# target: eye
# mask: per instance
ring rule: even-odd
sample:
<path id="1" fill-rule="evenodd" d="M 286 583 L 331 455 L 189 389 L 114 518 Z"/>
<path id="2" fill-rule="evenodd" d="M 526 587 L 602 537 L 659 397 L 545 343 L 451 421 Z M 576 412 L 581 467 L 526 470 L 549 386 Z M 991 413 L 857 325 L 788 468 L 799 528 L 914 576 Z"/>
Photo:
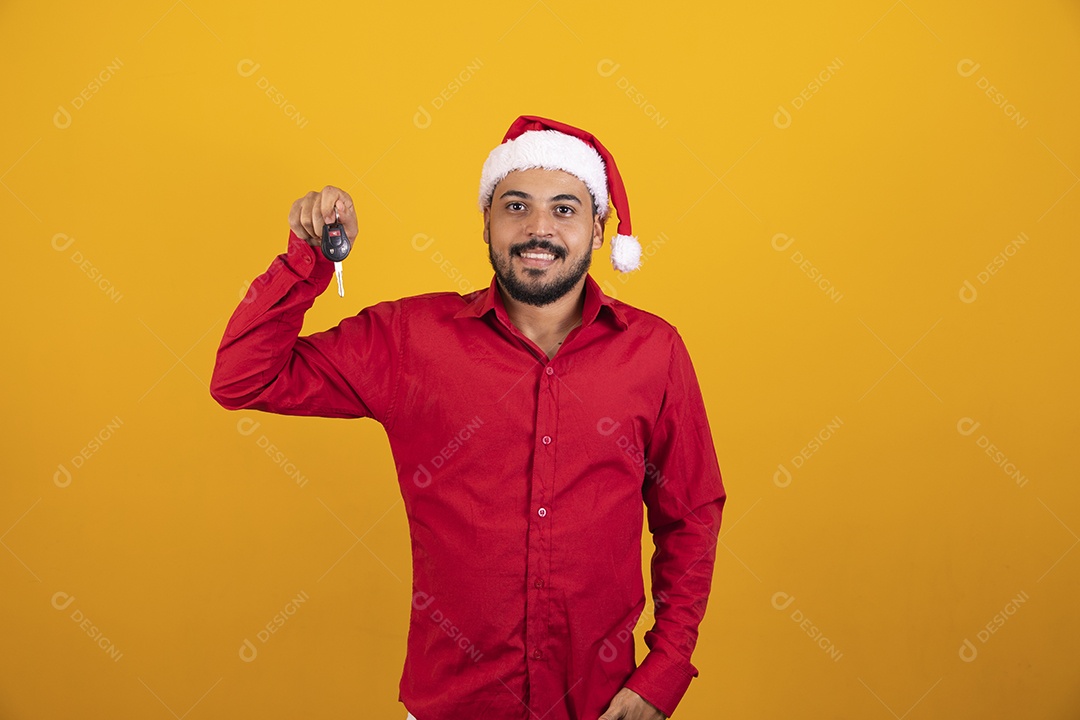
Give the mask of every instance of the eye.
<path id="1" fill-rule="evenodd" d="M 526 209 L 523 203 L 516 201 L 514 201 L 507 204 L 506 208 L 511 211 L 520 211 Z"/>
<path id="2" fill-rule="evenodd" d="M 566 205 L 560 205 L 555 208 L 557 213 L 562 215 L 569 216 L 574 214 L 575 210 L 573 207 Z"/>

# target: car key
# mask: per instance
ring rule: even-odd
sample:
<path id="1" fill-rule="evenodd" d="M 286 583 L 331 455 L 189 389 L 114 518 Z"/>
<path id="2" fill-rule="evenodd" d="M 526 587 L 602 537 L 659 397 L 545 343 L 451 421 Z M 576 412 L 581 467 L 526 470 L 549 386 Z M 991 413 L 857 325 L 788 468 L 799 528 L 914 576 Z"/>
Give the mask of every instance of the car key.
<path id="1" fill-rule="evenodd" d="M 321 248 L 324 257 L 334 262 L 335 274 L 337 280 L 339 296 L 344 298 L 342 261 L 346 258 L 351 250 L 351 243 L 342 223 L 338 222 L 338 215 L 335 209 L 335 223 L 324 225 L 322 237 Z"/>

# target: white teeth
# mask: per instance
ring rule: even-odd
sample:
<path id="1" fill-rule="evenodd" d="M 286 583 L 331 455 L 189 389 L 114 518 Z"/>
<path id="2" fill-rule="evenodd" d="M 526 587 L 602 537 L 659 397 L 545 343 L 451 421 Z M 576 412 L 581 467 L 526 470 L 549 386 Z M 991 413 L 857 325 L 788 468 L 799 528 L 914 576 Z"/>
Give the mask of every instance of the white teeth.
<path id="1" fill-rule="evenodd" d="M 526 258 L 542 260 L 555 260 L 555 255 L 548 253 L 524 252 L 520 255 Z"/>

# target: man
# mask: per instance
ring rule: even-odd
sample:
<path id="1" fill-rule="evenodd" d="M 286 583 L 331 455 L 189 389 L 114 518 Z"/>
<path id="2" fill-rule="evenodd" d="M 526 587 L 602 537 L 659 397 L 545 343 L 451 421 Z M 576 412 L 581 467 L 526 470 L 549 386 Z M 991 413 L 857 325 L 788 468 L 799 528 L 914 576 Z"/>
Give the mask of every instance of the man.
<path id="1" fill-rule="evenodd" d="M 641 249 L 630 233 L 627 198 L 612 156 L 592 135 L 546 118 L 522 116 L 488 158 L 480 180 L 485 240 L 495 275 L 488 289 L 469 294 L 433 293 L 374 305 L 325 332 L 297 338 L 305 312 L 329 283 L 334 266 L 316 250 L 324 226 L 339 218 L 354 239 L 358 228 L 353 200 L 336 186 L 309 193 L 291 206 L 289 247 L 254 284 L 230 321 L 219 350 L 210 393 L 226 408 L 333 417 L 371 417 L 383 424 L 391 444 L 412 538 L 413 596 L 408 645 L 399 698 L 417 720 L 653 720 L 671 715 L 697 672 L 690 660 L 707 602 L 725 493 L 700 392 L 688 353 L 675 329 L 661 319 L 605 296 L 588 274 L 593 251 L 602 247 L 609 195 L 620 220 L 612 260 L 623 271 L 637 266 Z M 643 499 L 656 548 L 652 564 L 655 623 L 644 637 L 650 653 L 637 665 L 633 631 L 645 607 L 640 561 Z"/>

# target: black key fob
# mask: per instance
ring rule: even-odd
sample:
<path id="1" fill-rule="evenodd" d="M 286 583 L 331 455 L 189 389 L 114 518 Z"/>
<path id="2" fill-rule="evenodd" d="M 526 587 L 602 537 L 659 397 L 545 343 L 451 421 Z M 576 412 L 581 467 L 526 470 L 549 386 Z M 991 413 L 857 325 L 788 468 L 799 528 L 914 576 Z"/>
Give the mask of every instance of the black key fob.
<path id="1" fill-rule="evenodd" d="M 329 260 L 339 262 L 345 259 L 351 250 L 351 243 L 341 222 L 324 225 L 322 234 L 321 249 L 324 256 Z"/>

